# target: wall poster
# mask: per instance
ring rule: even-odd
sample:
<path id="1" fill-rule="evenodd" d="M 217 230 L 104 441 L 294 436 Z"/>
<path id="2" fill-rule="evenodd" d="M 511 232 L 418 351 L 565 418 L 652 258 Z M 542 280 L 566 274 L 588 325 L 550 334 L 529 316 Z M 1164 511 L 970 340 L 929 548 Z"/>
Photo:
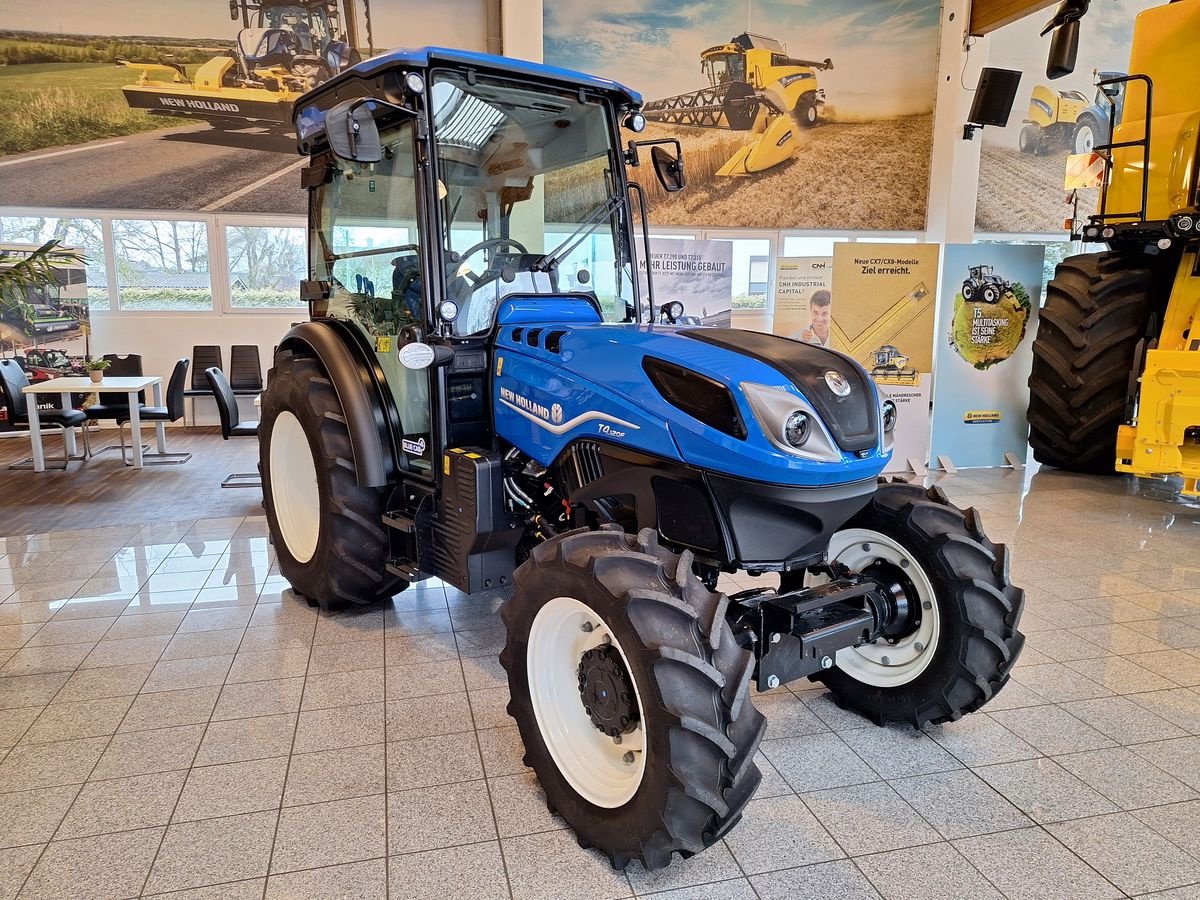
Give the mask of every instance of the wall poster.
<path id="1" fill-rule="evenodd" d="M 847 353 L 867 369 L 881 392 L 896 402 L 898 415 L 893 456 L 889 471 L 905 470 L 909 458 L 927 461 L 929 446 L 929 407 L 932 381 L 934 317 L 940 246 L 935 244 L 892 244 L 842 243 L 835 245 L 832 289 L 837 301 L 833 307 L 833 349 Z"/>
<path id="2" fill-rule="evenodd" d="M 933 397 L 932 458 L 945 454 L 959 467 L 1004 466 L 1004 452 L 1014 452 L 1023 457 L 1027 444 L 1028 378 L 1033 359 L 1032 347 L 1042 290 L 1043 247 L 1036 245 L 946 245 L 943 263 L 942 301 L 937 330 L 937 366 L 939 374 Z"/>
<path id="3" fill-rule="evenodd" d="M 306 198 L 300 186 L 291 111 L 296 97 L 362 58 L 394 47 L 438 44 L 479 51 L 486 46 L 486 17 L 482 0 L 445 0 L 434 5 L 405 0 L 378 3 L 353 0 L 278 2 L 207 0 L 113 0 L 89 5 L 72 0 L 45 0 L 36 4 L 5 2 L 0 18 L 0 201 L 10 207 L 218 211 L 304 215 Z"/>
<path id="4" fill-rule="evenodd" d="M 664 307 L 672 303 L 682 303 L 682 314 L 674 317 L 679 324 L 731 327 L 732 319 L 733 276 L 733 250 L 731 241 L 714 240 L 710 241 L 651 237 L 650 242 L 650 261 L 659 321 L 668 321 L 664 316 Z"/>
<path id="5" fill-rule="evenodd" d="M 612 78 L 642 93 L 649 122 L 644 138 L 678 137 L 683 145 L 689 187 L 678 194 L 665 194 L 645 168 L 636 172 L 649 194 L 651 221 L 661 225 L 794 228 L 921 230 L 925 228 L 937 64 L 940 3 L 929 0 L 893 0 L 887 3 L 844 0 L 802 3 L 707 0 L 682 4 L 668 0 L 626 0 L 615 5 L 576 0 L 543 3 L 545 62 Z"/>
<path id="6" fill-rule="evenodd" d="M 833 257 L 782 257 L 777 260 L 776 269 L 777 274 L 773 326 L 774 334 L 826 347 L 832 346 L 832 287 Z"/>
<path id="7" fill-rule="evenodd" d="M 996 233 L 1063 233 L 1065 220 L 1073 213 L 1064 184 L 1067 155 L 1087 152 L 1110 137 L 1109 114 L 1113 107 L 1095 85 L 1097 78 L 1127 73 L 1134 21 L 1140 10 L 1159 5 L 1162 0 L 1122 0 L 1118 2 L 1094 3 L 1080 23 L 1080 43 L 1074 74 L 1055 80 L 1046 79 L 1045 68 L 1050 38 L 1038 36 L 1053 10 L 1036 12 L 989 35 L 988 65 L 1023 71 L 1008 127 L 983 129 L 976 211 L 976 231 Z M 1095 211 L 1100 192 L 1094 188 L 1078 191 L 1079 215 L 1083 219 Z M 1123 102 L 1123 90 L 1114 99 L 1118 114 Z"/>
<path id="8" fill-rule="evenodd" d="M 84 363 L 90 351 L 90 321 L 85 268 L 83 264 L 64 263 L 54 265 L 55 284 L 45 286 L 32 286 L 0 293 L 0 357 L 15 359 L 31 383 L 35 384 L 65 375 L 85 375 Z M 0 255 L 7 259 L 19 259 L 37 249 L 39 245 L 0 244 Z M 37 395 L 39 409 L 59 408 L 62 398 L 57 394 Z M 8 413 L 0 397 L 0 431 L 12 428 Z M 85 395 L 73 395 L 74 406 L 80 406 Z"/>

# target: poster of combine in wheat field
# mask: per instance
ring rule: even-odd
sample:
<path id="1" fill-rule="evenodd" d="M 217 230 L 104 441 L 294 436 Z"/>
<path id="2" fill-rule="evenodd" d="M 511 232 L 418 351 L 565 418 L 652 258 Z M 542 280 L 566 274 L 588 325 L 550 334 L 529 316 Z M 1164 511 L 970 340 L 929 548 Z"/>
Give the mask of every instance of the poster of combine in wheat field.
<path id="1" fill-rule="evenodd" d="M 646 100 L 647 138 L 678 137 L 683 144 L 689 187 L 678 195 L 662 193 L 652 177 L 640 179 L 650 192 L 652 219 L 660 225 L 899 230 L 923 230 L 925 225 L 936 79 L 939 3 L 928 0 L 826 0 L 818 5 L 785 0 L 699 0 L 683 4 L 667 0 L 625 0 L 616 4 L 564 0 L 544 5 L 544 61 L 613 78 L 641 92 Z"/>

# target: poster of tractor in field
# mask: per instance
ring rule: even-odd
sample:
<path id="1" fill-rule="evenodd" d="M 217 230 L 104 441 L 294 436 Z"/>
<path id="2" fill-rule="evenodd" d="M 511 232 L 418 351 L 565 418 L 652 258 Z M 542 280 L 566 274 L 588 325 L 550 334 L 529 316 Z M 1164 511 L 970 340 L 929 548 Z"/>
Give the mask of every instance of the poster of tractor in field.
<path id="1" fill-rule="evenodd" d="M 652 220 L 660 225 L 858 229 L 915 230 L 924 229 L 935 91 L 939 3 L 911 0 L 882 4 L 835 0 L 815 5 L 706 0 L 682 6 L 661 0 L 638 0 L 610 10 L 579 0 L 544 4 L 545 62 L 617 78 L 644 94 L 648 137 L 679 137 L 687 164 L 689 190 L 669 195 L 647 179 Z"/>
<path id="2" fill-rule="evenodd" d="M 305 197 L 288 179 L 297 165 L 291 115 L 296 98 L 371 53 L 403 45 L 444 44 L 482 51 L 486 44 L 486 20 L 480 0 L 450 0 L 431 6 L 405 0 L 372 4 L 367 0 L 163 0 L 151 4 L 125 0 L 88 5 L 67 0 L 46 0 L 37 4 L 6 3 L 0 24 L 0 197 L 6 207 L 47 208 L 195 210 L 303 215 Z"/>

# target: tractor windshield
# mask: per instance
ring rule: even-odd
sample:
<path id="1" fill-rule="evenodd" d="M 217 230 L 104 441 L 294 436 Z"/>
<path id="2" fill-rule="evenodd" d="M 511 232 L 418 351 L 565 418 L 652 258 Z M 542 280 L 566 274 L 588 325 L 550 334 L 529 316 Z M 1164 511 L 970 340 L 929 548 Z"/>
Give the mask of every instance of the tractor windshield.
<path id="1" fill-rule="evenodd" d="M 259 27 L 284 30 L 296 34 L 303 52 L 310 53 L 318 52 L 329 42 L 331 35 L 331 25 L 325 8 L 320 6 L 307 7 L 301 4 L 266 7 L 261 10 Z"/>
<path id="2" fill-rule="evenodd" d="M 626 321 L 634 304 L 626 209 L 615 167 L 622 165 L 619 148 L 615 148 L 609 108 L 602 101 L 571 92 L 486 76 L 470 79 L 456 71 L 435 71 L 431 94 L 445 267 L 445 295 L 461 309 L 453 326 L 457 335 L 475 334 L 490 328 L 499 300 L 507 294 L 589 293 L 598 298 L 606 321 Z"/>

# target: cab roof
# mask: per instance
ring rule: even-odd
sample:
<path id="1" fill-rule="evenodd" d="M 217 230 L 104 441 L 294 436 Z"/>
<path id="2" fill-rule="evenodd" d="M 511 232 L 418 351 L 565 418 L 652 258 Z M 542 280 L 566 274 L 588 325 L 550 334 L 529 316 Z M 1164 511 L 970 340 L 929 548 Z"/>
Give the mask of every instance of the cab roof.
<path id="1" fill-rule="evenodd" d="M 561 86 L 585 88 L 614 95 L 619 106 L 642 106 L 641 94 L 615 81 L 559 67 L 496 55 L 439 47 L 427 46 L 413 49 L 400 48 L 376 55 L 353 66 L 317 87 L 297 103 L 297 109 L 312 105 L 325 106 L 318 101 L 322 95 L 355 80 L 370 79 L 390 69 L 428 69 L 442 63 L 461 68 L 472 67 L 499 75 L 509 75 L 547 81 Z"/>

